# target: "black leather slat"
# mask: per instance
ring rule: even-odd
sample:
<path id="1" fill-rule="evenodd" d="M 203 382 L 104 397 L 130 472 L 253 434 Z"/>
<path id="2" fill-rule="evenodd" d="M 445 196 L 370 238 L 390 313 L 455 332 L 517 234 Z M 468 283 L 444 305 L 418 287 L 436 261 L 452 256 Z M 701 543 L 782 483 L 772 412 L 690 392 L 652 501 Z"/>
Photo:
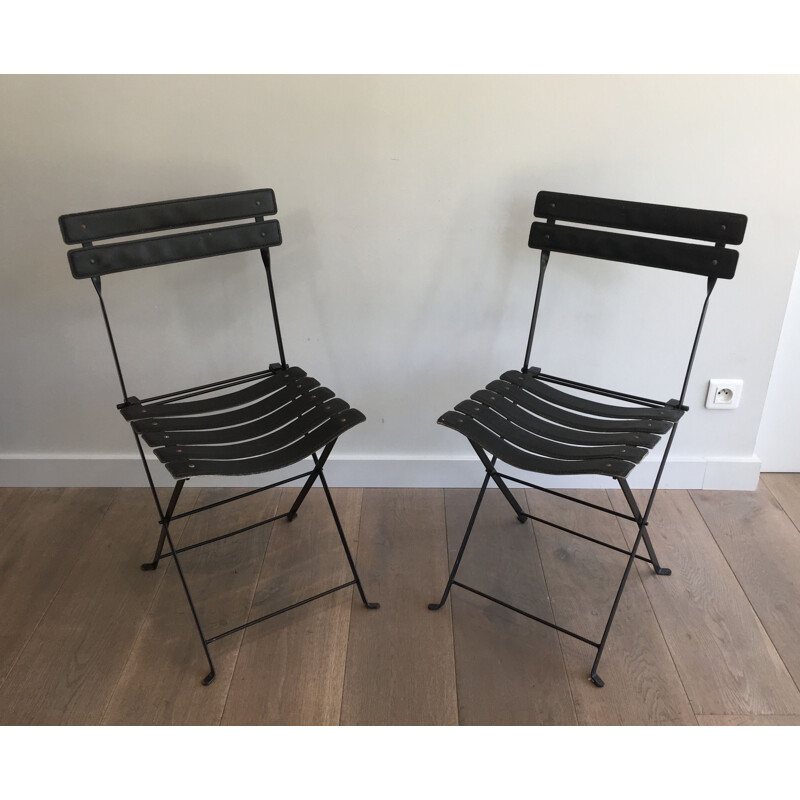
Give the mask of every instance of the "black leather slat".
<path id="1" fill-rule="evenodd" d="M 660 407 L 637 407 L 619 406 L 598 402 L 566 393 L 530 375 L 511 370 L 501 375 L 501 379 L 522 387 L 538 397 L 567 409 L 596 416 L 623 419 L 641 419 L 664 420 L 675 422 L 681 418 L 684 412 L 679 409 Z"/>
<path id="2" fill-rule="evenodd" d="M 625 420 L 591 417 L 569 411 L 544 401 L 518 386 L 499 380 L 488 384 L 486 388 L 503 395 L 524 408 L 553 422 L 580 430 L 604 432 L 635 432 L 664 434 L 673 424 L 667 421 L 645 420 Z"/>
<path id="3" fill-rule="evenodd" d="M 265 456 L 235 460 L 196 460 L 165 463 L 166 468 L 176 479 L 192 477 L 198 475 L 242 475 L 257 474 L 274 470 L 289 466 L 316 452 L 346 431 L 365 420 L 365 416 L 360 411 L 350 408 L 317 428 L 301 440 Z"/>
<path id="4" fill-rule="evenodd" d="M 467 415 L 516 447 L 535 454 L 558 459 L 581 461 L 588 459 L 602 459 L 615 458 L 639 463 L 648 452 L 647 448 L 622 445 L 606 445 L 585 447 L 560 443 L 520 428 L 486 406 L 473 400 L 467 400 L 456 405 L 455 410 Z"/>
<path id="5" fill-rule="evenodd" d="M 716 278 L 730 279 L 734 276 L 738 259 L 738 251 L 711 246 L 659 239 L 611 232 L 534 222 L 530 230 L 529 247 L 625 263 L 629 263 Z"/>
<path id="6" fill-rule="evenodd" d="M 317 407 L 286 425 L 265 435 L 238 443 L 230 442 L 213 445 L 185 445 L 180 443 L 154 449 L 155 454 L 162 462 L 198 459 L 238 459 L 264 455 L 286 446 L 308 434 L 317 427 L 338 414 L 341 414 L 350 407 L 345 401 L 338 399 Z"/>
<path id="7" fill-rule="evenodd" d="M 136 432 L 165 432 L 191 430 L 206 430 L 218 428 L 225 428 L 255 420 L 276 410 L 304 392 L 308 392 L 313 397 L 315 388 L 320 385 L 314 378 L 306 377 L 292 382 L 258 402 L 229 411 L 216 414 L 180 417 L 159 418 L 155 420 L 140 420 L 133 422 L 132 426 Z"/>
<path id="8" fill-rule="evenodd" d="M 140 268 L 179 262 L 280 245 L 282 240 L 278 220 L 223 227 L 207 230 L 153 237 L 141 240 L 76 249 L 67 252 L 73 278 L 87 278 Z"/>
<path id="9" fill-rule="evenodd" d="M 258 189 L 247 191 L 143 204 L 63 215 L 59 219 L 63 240 L 68 244 L 72 244 L 196 225 L 230 221 L 252 217 L 274 215 L 277 211 L 273 189 Z"/>
<path id="10" fill-rule="evenodd" d="M 265 435 L 280 428 L 316 406 L 334 398 L 334 392 L 324 386 L 314 390 L 313 395 L 303 394 L 293 399 L 274 411 L 255 420 L 230 427 L 195 431 L 163 432 L 150 432 L 142 434 L 144 441 L 153 448 L 179 442 L 187 445 L 204 444 L 220 444 L 238 442 Z"/>
<path id="11" fill-rule="evenodd" d="M 743 240 L 747 219 L 746 215 L 680 207 L 632 202 L 546 191 L 540 191 L 537 196 L 533 215 L 542 218 L 552 218 L 565 221 L 636 231 L 653 234 L 733 244 L 740 244 Z"/>
<path id="12" fill-rule="evenodd" d="M 583 461 L 568 461 L 532 455 L 513 446 L 469 417 L 455 411 L 448 411 L 438 419 L 438 423 L 454 429 L 505 463 L 523 470 L 547 474 L 601 474 L 613 477 L 626 477 L 636 464 L 618 459 L 587 459 Z"/>
<path id="13" fill-rule="evenodd" d="M 119 409 L 125 420 L 150 419 L 167 416 L 184 416 L 214 412 L 234 408 L 259 399 L 284 386 L 292 379 L 305 377 L 306 373 L 300 368 L 292 367 L 286 370 L 280 370 L 265 379 L 239 390 L 218 396 L 182 402 L 151 404 L 144 406 L 138 404 Z"/>
<path id="14" fill-rule="evenodd" d="M 651 448 L 657 444 L 660 437 L 654 434 L 637 432 L 599 432 L 579 430 L 555 424 L 529 413 L 500 393 L 484 389 L 474 393 L 471 398 L 486 405 L 523 428 L 557 441 L 581 445 L 606 445 L 617 444 Z"/>

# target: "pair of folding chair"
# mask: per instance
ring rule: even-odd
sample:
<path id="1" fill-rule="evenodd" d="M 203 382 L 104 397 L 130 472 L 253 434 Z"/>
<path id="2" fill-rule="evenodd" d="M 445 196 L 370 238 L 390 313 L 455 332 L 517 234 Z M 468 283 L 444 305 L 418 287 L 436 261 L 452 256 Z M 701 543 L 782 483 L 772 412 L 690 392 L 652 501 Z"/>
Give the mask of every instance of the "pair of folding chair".
<path id="1" fill-rule="evenodd" d="M 285 358 L 270 263 L 270 248 L 282 244 L 279 222 L 268 218 L 277 212 L 273 190 L 263 189 L 63 215 L 59 220 L 64 243 L 82 245 L 68 253 L 73 278 L 91 280 L 98 297 L 123 398 L 117 409 L 130 424 L 159 516 L 160 533 L 152 560 L 141 567 L 153 571 L 164 557 L 174 560 L 210 669 L 203 682 L 207 686 L 216 676 L 209 645 L 218 639 L 354 584 L 366 608 L 379 608 L 367 600 L 323 471 L 339 436 L 366 418 Z M 528 246 L 541 250 L 540 272 L 523 369 L 506 373 L 438 419 L 467 438 L 485 469 L 485 477 L 441 600 L 428 608 L 441 609 L 455 584 L 596 647 L 590 679 L 603 686 L 596 669 L 634 559 L 649 562 L 658 574 L 670 574 L 659 563 L 647 530 L 648 519 L 680 417 L 688 410 L 683 402 L 711 292 L 718 278 L 733 278 L 738 254 L 724 245 L 741 243 L 747 219 L 740 215 L 540 191 L 533 214 L 547 222 L 533 222 Z M 490 479 L 500 490 L 521 522 L 529 518 L 568 530 L 523 511 L 505 484 L 509 479 L 571 500 L 575 499 L 503 473 L 496 468 L 498 460 L 521 470 L 556 475 L 606 475 L 618 481 L 632 512 L 629 516 L 578 500 L 574 501 L 637 523 L 638 533 L 631 551 L 611 547 L 627 555 L 625 569 L 600 642 L 595 642 L 457 581 L 458 569 Z M 595 387 L 547 374 L 529 365 L 545 274 L 551 251 L 680 271 L 707 277 L 707 290 L 679 399 L 664 402 Z M 124 271 L 258 250 L 265 269 L 279 360 L 258 372 L 142 399 L 127 392 L 102 292 L 101 277 Z M 180 559 L 181 552 L 245 532 L 280 519 L 293 520 L 315 481 L 320 480 L 352 574 L 353 580 L 212 636 L 205 634 Z M 305 479 L 290 511 L 185 547 L 176 547 L 169 529 L 174 521 L 271 488 Z M 293 476 L 178 515 L 176 505 L 186 481 L 197 476 L 241 476 L 268 473 L 311 459 L 312 467 Z M 626 477 L 666 433 L 668 437 L 651 493 L 643 511 L 637 506 Z M 161 506 L 145 451 L 147 445 L 176 481 L 166 509 Z M 612 405 L 563 392 L 567 388 L 620 401 L 625 405 Z M 579 532 L 569 531 L 606 547 L 612 546 Z M 643 541 L 648 557 L 636 553 Z M 617 230 L 654 234 L 644 237 Z M 711 245 L 673 239 L 709 241 Z"/>

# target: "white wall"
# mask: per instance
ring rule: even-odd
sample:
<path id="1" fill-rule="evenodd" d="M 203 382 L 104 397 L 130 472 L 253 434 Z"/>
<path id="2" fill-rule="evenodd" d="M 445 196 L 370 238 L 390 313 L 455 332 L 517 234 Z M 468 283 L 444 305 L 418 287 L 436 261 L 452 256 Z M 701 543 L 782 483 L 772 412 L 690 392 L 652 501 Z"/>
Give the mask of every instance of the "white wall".
<path id="1" fill-rule="evenodd" d="M 687 399 L 692 408 L 675 441 L 671 485 L 752 485 L 759 468 L 753 451 L 800 240 L 800 167 L 795 140 L 800 124 L 800 78 L 748 76 L 6 76 L 0 78 L 2 284 L 0 301 L 0 484 L 139 482 L 132 438 L 114 408 L 119 393 L 92 285 L 71 279 L 56 220 L 60 213 L 265 186 L 275 188 L 284 242 L 272 255 L 288 358 L 338 391 L 369 418 L 340 442 L 338 482 L 387 485 L 469 483 L 475 479 L 467 441 L 434 423 L 439 414 L 522 359 L 539 257 L 526 246 L 535 194 L 545 189 L 746 213 L 750 220 L 736 278 L 717 287 Z M 573 261 L 553 256 L 534 363 L 576 378 L 660 397 L 678 394 L 694 321 L 704 294 L 704 280 L 640 268 Z M 143 396 L 258 368 L 273 357 L 258 256 L 242 268 L 211 261 L 109 277 L 104 286 L 131 392 Z M 743 406 L 723 414 L 703 409 L 706 381 L 713 376 L 744 378 Z M 665 355 L 660 367 L 649 367 L 654 347 Z M 610 317 L 596 302 L 606 289 Z"/>
<path id="2" fill-rule="evenodd" d="M 775 472 L 800 472 L 800 425 L 797 420 L 797 402 L 800 397 L 800 371 L 798 367 L 798 356 L 800 349 L 800 260 L 795 270 L 791 291 L 767 394 L 764 411 L 756 445 L 756 452 L 762 463 L 762 471 Z"/>

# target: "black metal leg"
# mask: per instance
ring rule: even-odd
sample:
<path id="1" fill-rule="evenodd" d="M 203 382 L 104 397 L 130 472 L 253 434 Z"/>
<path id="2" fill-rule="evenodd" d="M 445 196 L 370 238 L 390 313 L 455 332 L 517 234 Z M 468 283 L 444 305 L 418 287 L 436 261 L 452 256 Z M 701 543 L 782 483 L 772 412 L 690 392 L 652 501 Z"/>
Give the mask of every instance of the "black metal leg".
<path id="1" fill-rule="evenodd" d="M 321 476 L 323 467 L 337 440 L 336 439 L 324 448 L 319 458 L 315 454 L 311 454 L 316 466 L 309 476 L 306 482 L 299 493 L 292 507 L 287 515 L 287 520 L 290 521 L 296 517 L 299 509 L 317 478 Z"/>
<path id="2" fill-rule="evenodd" d="M 492 457 L 491 462 L 482 449 L 481 449 L 470 440 L 470 443 L 490 475 L 492 479 L 509 503 L 517 516 L 518 521 L 521 523 L 527 522 L 528 516 L 523 510 L 503 480 L 497 473 L 494 467 L 498 457 Z"/>
<path id="3" fill-rule="evenodd" d="M 487 471 L 467 527 L 458 553 L 456 558 L 443 594 L 439 604 L 432 603 L 427 606 L 431 610 L 437 610 L 441 608 L 446 601 L 452 586 L 469 538 L 489 481 L 490 473 Z"/>
<path id="4" fill-rule="evenodd" d="M 597 653 L 590 672 L 590 678 L 598 687 L 602 688 L 604 683 L 597 673 L 597 668 L 604 649 L 613 620 L 615 615 L 626 583 L 635 559 L 636 552 L 641 541 L 645 528 L 643 522 L 640 527 L 619 586 L 603 633 L 599 644 Z"/>
<path id="5" fill-rule="evenodd" d="M 671 575 L 671 569 L 667 568 L 661 566 L 658 560 L 648 533 L 646 529 L 647 521 L 643 517 L 640 511 L 630 488 L 625 478 L 617 478 L 624 495 L 633 515 L 642 527 L 642 538 L 656 574 L 668 576 Z"/>
<path id="6" fill-rule="evenodd" d="M 380 607 L 380 603 L 370 603 L 367 599 L 343 530 L 334 504 L 333 499 L 323 473 L 320 468 L 319 474 L 321 483 L 328 503 L 344 550 L 354 579 L 363 603 L 368 609 L 376 609 Z"/>
<path id="7" fill-rule="evenodd" d="M 169 532 L 169 527 L 173 514 L 186 479 L 180 479 L 176 483 L 168 505 L 167 510 L 162 519 L 162 529 L 154 560 L 142 565 L 142 569 L 148 570 L 155 569 L 159 560 L 164 543 L 168 544 L 170 552 L 174 561 L 195 622 L 210 669 L 209 673 L 202 681 L 203 685 L 209 685 L 215 678 L 215 669 L 208 648 L 206 639 L 202 630 L 191 594 L 171 536 Z"/>
<path id="8" fill-rule="evenodd" d="M 173 558 L 191 610 L 196 627 L 202 643 L 203 649 L 209 665 L 210 671 L 208 675 L 202 680 L 202 685 L 207 686 L 212 683 L 216 676 L 215 668 L 208 649 L 207 640 L 203 632 L 189 588 L 187 583 L 167 525 L 166 528 L 166 539 Z"/>

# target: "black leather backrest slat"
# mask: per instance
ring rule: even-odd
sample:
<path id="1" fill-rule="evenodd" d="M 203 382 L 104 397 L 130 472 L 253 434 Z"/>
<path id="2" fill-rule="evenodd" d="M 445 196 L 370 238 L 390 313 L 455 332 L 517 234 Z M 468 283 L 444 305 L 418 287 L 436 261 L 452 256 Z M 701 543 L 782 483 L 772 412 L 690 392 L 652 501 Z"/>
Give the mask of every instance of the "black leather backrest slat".
<path id="1" fill-rule="evenodd" d="M 232 221 L 251 217 L 275 215 L 277 209 L 273 189 L 259 189 L 240 192 L 167 201 L 64 215 L 59 218 L 62 236 L 67 245 L 204 224 Z"/>
<path id="2" fill-rule="evenodd" d="M 245 224 L 144 239 L 71 250 L 68 255 L 73 278 L 87 278 L 147 267 L 281 245 L 280 225 L 276 219 L 262 222 Z"/>
<path id="3" fill-rule="evenodd" d="M 678 271 L 710 277 L 729 279 L 734 277 L 739 252 L 730 249 L 598 230 L 533 222 L 529 239 L 529 247 L 533 248 Z"/>
<path id="4" fill-rule="evenodd" d="M 534 212 L 535 217 L 635 231 L 651 234 L 703 240 L 716 243 L 739 244 L 743 241 L 747 219 L 745 215 L 739 214 L 615 200 L 587 196 L 541 191 L 537 196 Z"/>

